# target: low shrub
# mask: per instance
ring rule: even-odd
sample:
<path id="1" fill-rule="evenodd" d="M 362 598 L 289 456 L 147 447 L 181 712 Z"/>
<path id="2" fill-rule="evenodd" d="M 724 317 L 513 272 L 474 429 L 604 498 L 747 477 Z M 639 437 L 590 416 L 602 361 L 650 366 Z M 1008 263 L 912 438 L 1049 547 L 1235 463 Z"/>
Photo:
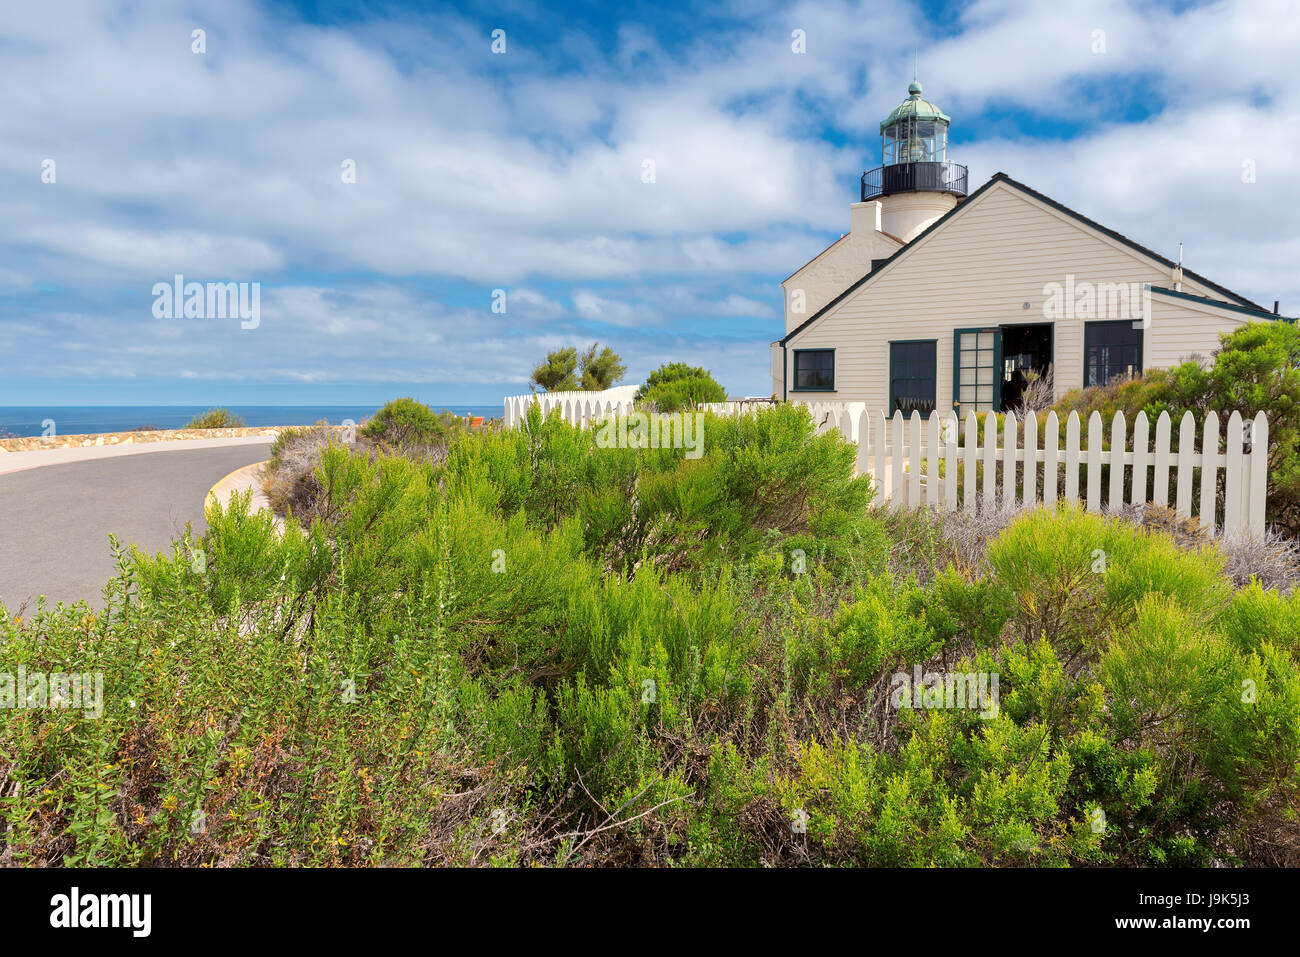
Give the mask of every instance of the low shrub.
<path id="1" fill-rule="evenodd" d="M 323 422 L 314 426 L 288 428 L 281 431 L 272 444 L 269 459 L 261 473 L 261 487 L 274 512 L 279 515 L 293 514 L 309 522 L 321 493 L 321 486 L 317 476 L 321 451 L 333 444 L 341 443 L 343 436 Z"/>
<path id="2" fill-rule="evenodd" d="M 389 401 L 357 430 L 360 436 L 386 448 L 397 449 L 419 446 L 445 445 L 461 423 L 460 418 L 445 410 L 435 414 L 430 407 L 407 396 Z"/>
<path id="3" fill-rule="evenodd" d="M 186 424 L 185 429 L 205 429 L 246 427 L 245 419 L 235 415 L 225 408 L 219 407 L 211 409 L 194 417 Z"/>

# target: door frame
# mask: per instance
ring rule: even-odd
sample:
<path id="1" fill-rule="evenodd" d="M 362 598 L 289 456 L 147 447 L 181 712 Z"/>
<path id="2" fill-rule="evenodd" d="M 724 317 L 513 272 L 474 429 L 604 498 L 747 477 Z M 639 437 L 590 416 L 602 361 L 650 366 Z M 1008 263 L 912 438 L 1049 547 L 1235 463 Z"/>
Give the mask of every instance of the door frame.
<path id="1" fill-rule="evenodd" d="M 960 337 L 965 334 L 990 333 L 994 334 L 993 393 L 992 411 L 996 412 L 1001 407 L 1002 342 L 1001 325 L 957 328 L 953 330 L 953 351 L 952 355 L 953 377 L 952 407 L 959 417 L 964 416 L 964 410 L 960 410 Z"/>
<path id="2" fill-rule="evenodd" d="M 1055 327 L 1055 321 L 1028 321 L 1024 322 L 1014 322 L 1002 323 L 999 327 L 998 352 L 999 366 L 1003 360 L 1002 350 L 1001 329 L 1023 326 L 1049 326 L 1049 351 L 1050 355 L 1049 364 L 1053 377 L 1053 390 L 1055 391 L 1056 378 Z M 999 376 L 999 388 L 998 405 L 1001 406 L 1001 380 Z"/>

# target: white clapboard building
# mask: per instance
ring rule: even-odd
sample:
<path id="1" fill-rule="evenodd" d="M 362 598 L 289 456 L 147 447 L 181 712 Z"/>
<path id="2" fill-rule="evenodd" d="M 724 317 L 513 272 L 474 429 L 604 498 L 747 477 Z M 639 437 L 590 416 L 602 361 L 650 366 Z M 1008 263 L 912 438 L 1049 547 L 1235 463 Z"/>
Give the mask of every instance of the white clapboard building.
<path id="1" fill-rule="evenodd" d="M 948 159 L 949 117 L 922 96 L 921 84 L 912 82 L 908 98 L 881 123 L 882 164 L 862 176 L 860 201 L 850 205 L 850 231 L 784 280 L 785 335 L 771 345 L 773 393 L 779 400 L 853 402 L 877 411 L 965 412 L 1012 409 L 1026 383 L 1050 372 L 1055 394 L 1214 352 L 1221 334 L 1253 318 L 1278 318 L 1259 305 L 1001 173 L 968 193 L 967 168 Z"/>

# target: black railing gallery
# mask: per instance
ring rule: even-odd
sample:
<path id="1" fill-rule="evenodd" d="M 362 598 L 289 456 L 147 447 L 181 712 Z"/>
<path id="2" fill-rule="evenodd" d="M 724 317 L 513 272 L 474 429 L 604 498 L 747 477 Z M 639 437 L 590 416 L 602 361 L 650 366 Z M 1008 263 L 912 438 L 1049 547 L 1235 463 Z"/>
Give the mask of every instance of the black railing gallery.
<path id="1" fill-rule="evenodd" d="M 966 166 L 949 161 L 890 164 L 863 173 L 861 183 L 861 197 L 864 202 L 879 196 L 912 191 L 930 191 L 947 192 L 960 196 L 967 196 L 967 185 L 968 171 Z"/>

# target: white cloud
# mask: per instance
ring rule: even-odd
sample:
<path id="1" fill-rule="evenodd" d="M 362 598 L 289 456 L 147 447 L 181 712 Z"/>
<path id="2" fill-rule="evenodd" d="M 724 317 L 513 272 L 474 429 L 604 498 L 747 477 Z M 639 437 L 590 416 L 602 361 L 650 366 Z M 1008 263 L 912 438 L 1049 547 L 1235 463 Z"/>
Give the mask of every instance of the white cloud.
<path id="1" fill-rule="evenodd" d="M 580 317 L 609 325 L 642 327 L 659 324 L 663 317 L 658 311 L 645 305 L 615 300 L 599 296 L 587 290 L 579 290 L 573 294 L 574 305 Z"/>
<path id="2" fill-rule="evenodd" d="M 512 27 L 509 57 L 491 58 L 481 22 L 452 15 L 360 22 L 346 29 L 290 22 L 247 0 L 196 10 L 187 5 L 62 0 L 6 6 L 0 17 L 7 83 L 0 119 L 0 346 L 43 359 L 24 374 L 102 376 L 181 368 L 203 377 L 519 383 L 546 349 L 585 340 L 601 324 L 637 369 L 654 356 L 720 366 L 737 392 L 767 387 L 767 342 L 780 329 L 778 281 L 846 229 L 857 173 L 878 163 L 878 120 L 902 98 L 915 45 L 926 89 L 954 118 L 953 158 L 970 164 L 974 184 L 999 169 L 1167 255 L 1184 241 L 1188 266 L 1247 295 L 1300 312 L 1294 216 L 1300 197 L 1300 74 L 1293 68 L 1300 27 L 1293 2 L 1235 0 L 1175 10 L 1133 0 L 1054 4 L 978 0 L 937 33 L 912 4 L 825 0 L 724 10 L 735 25 L 671 42 L 629 23 L 609 50 L 575 23 L 549 48 Z M 196 279 L 262 280 L 264 328 L 253 333 L 149 324 L 148 285 L 179 272 Z M 1085 132 L 1067 140 L 1029 137 L 999 118 L 1014 113 L 1079 124 Z M 1146 91 L 1157 111 L 1144 122 L 1125 121 L 1134 90 Z M 190 30 L 201 21 L 208 31 L 208 54 L 190 52 Z M 772 335 L 735 335 L 746 319 L 773 321 Z M 509 290 L 508 316 L 489 313 L 491 289 Z M 790 29 L 807 31 L 807 54 L 790 52 Z M 39 181 L 44 158 L 57 160 L 57 183 Z M 1241 163 L 1256 160 L 1257 183 L 1241 183 Z M 357 183 L 341 182 L 343 160 L 356 161 Z M 1094 30 L 1105 30 L 1106 53 L 1093 53 Z M 987 124 L 973 143 L 969 123 L 982 114 Z M 655 183 L 642 182 L 644 160 L 655 162 Z M 555 68 L 557 59 L 582 65 L 580 75 Z"/>

